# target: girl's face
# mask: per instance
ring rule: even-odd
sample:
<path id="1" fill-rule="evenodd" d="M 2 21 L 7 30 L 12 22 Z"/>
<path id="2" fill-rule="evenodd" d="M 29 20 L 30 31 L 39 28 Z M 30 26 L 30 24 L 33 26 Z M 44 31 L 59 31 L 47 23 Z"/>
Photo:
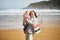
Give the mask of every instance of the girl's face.
<path id="1" fill-rule="evenodd" d="M 36 16 L 35 15 L 34 12 L 31 12 L 31 16 L 32 18 Z"/>
<path id="2" fill-rule="evenodd" d="M 29 11 L 27 11 L 26 10 L 25 15 L 29 15 Z"/>

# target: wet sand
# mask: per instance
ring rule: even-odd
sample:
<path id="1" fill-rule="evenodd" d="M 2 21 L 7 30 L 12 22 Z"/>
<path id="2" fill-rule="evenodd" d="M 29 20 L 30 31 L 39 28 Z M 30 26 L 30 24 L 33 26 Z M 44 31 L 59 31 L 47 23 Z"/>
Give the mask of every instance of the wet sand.
<path id="1" fill-rule="evenodd" d="M 47 22 L 49 23 L 40 23 L 41 31 L 39 34 L 37 34 L 35 32 L 34 36 L 34 40 L 60 40 L 60 24 L 56 25 L 58 24 Z M 0 40 L 25 40 L 25 35 L 23 31 L 24 30 L 17 29 L 19 30 L 15 29 L 17 30 L 0 30 Z"/>

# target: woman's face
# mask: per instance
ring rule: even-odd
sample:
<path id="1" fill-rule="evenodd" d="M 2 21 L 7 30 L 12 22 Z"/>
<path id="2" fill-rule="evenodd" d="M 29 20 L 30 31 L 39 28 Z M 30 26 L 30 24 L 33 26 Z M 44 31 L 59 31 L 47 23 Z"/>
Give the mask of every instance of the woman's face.
<path id="1" fill-rule="evenodd" d="M 35 15 L 34 12 L 31 12 L 31 16 L 32 18 L 36 16 Z"/>

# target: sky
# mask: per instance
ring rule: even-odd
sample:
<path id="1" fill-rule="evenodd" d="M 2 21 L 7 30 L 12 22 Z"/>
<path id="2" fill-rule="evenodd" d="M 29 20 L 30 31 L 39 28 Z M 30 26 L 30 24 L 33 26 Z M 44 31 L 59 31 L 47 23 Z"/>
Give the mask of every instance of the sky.
<path id="1" fill-rule="evenodd" d="M 12 9 L 17 8 L 22 8 L 26 7 L 31 3 L 42 1 L 49 1 L 47 0 L 0 0 L 0 9 L 9 8 L 14 8 Z"/>

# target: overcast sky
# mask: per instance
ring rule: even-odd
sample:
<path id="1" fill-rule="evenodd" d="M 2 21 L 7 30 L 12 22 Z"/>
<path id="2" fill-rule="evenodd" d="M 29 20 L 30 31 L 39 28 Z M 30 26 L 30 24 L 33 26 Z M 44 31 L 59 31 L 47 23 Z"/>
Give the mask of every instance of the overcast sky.
<path id="1" fill-rule="evenodd" d="M 42 1 L 49 1 L 47 0 L 0 0 L 0 9 L 3 8 L 23 8 L 27 6 L 31 3 Z"/>

